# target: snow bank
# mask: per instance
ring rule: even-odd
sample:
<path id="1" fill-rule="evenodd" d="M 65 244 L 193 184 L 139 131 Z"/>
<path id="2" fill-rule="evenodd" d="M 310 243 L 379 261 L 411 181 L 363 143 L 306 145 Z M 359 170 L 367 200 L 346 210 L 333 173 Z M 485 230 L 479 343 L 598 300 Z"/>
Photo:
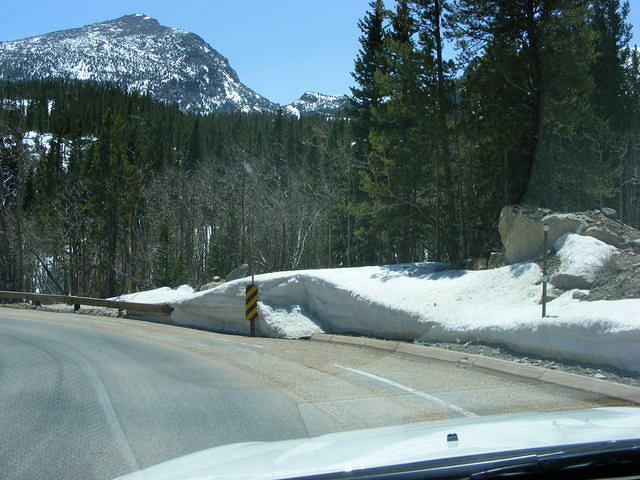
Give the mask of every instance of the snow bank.
<path id="1" fill-rule="evenodd" d="M 503 344 L 521 352 L 538 354 L 551 357 L 568 359 L 600 365 L 607 365 L 629 371 L 640 372 L 640 299 L 609 301 L 581 302 L 572 298 L 572 291 L 569 291 L 547 305 L 549 316 L 541 320 L 539 308 L 523 308 L 518 313 L 518 317 L 513 321 L 503 314 L 497 315 L 495 325 L 486 324 L 480 329 L 470 328 L 462 338 L 476 338 L 483 341 Z"/>
<path id="2" fill-rule="evenodd" d="M 174 289 L 167 287 L 163 287 L 151 290 L 122 295 L 115 297 L 109 298 L 109 300 L 152 304 L 176 302 L 190 297 L 194 294 L 194 289 L 188 285 L 182 285 Z"/>
<path id="3" fill-rule="evenodd" d="M 503 344 L 519 351 L 612 366 L 640 372 L 640 300 L 581 302 L 572 298 L 572 292 L 567 292 L 548 305 L 549 317 L 542 319 L 539 304 L 541 271 L 535 263 L 522 263 L 486 271 L 443 270 L 443 264 L 423 263 L 387 266 L 283 272 L 256 276 L 261 296 L 258 332 L 263 335 L 284 338 L 297 338 L 309 336 L 316 332 L 349 333 L 395 339 L 425 341 L 478 341 Z M 240 279 L 191 296 L 173 304 L 172 319 L 177 323 L 237 333 L 247 333 L 248 325 L 244 318 L 244 287 L 250 279 Z"/>
<path id="4" fill-rule="evenodd" d="M 540 276 L 540 271 L 536 264 L 523 264 L 486 271 L 443 270 L 444 265 L 435 263 L 284 272 L 255 276 L 260 288 L 260 306 L 262 334 L 271 334 L 270 321 L 273 316 L 280 317 L 287 311 L 298 326 L 304 323 L 303 317 L 308 320 L 310 335 L 321 329 L 338 333 L 353 333 L 391 338 L 417 338 L 440 322 L 458 326 L 469 318 L 482 319 L 493 313 L 523 303 L 535 306 L 539 287 L 535 286 Z M 240 279 L 207 291 L 197 293 L 174 306 L 175 310 L 172 318 L 179 322 L 213 326 L 244 334 L 247 328 L 243 315 L 244 287 L 249 279 Z"/>
<path id="5" fill-rule="evenodd" d="M 502 344 L 523 352 L 610 366 L 640 372 L 640 300 L 581 302 L 573 298 L 570 290 L 547 305 L 547 318 L 540 318 L 541 270 L 536 264 L 527 262 L 490 270 L 479 271 L 447 270 L 444 264 L 426 263 L 369 267 L 282 272 L 255 276 L 260 288 L 258 334 L 281 338 L 302 338 L 320 332 L 366 335 L 391 339 L 423 341 L 477 341 Z M 167 288 L 119 297 L 126 300 L 170 303 L 174 309 L 171 318 L 175 323 L 234 333 L 247 334 L 249 326 L 244 317 L 244 289 L 251 279 L 245 278 L 223 284 L 210 290 L 194 293 L 188 285 L 172 290 Z M 592 259 L 584 250 L 586 243 L 568 236 L 560 247 L 563 269 L 584 268 Z"/>

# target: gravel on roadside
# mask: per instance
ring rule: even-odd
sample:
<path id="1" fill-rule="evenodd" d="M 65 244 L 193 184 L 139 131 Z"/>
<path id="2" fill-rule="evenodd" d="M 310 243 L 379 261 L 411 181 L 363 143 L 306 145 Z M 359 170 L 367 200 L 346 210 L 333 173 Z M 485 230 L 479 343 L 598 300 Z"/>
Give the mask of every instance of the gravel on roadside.
<path id="1" fill-rule="evenodd" d="M 422 345 L 446 349 L 471 354 L 482 355 L 539 367 L 567 372 L 615 382 L 633 386 L 640 387 L 640 374 L 622 371 L 611 367 L 591 365 L 564 359 L 554 359 L 531 354 L 527 354 L 516 352 L 504 346 L 470 342 L 453 343 L 443 342 L 415 342 Z"/>
<path id="2" fill-rule="evenodd" d="M 82 305 L 78 311 L 74 312 L 74 305 L 58 304 L 47 304 L 36 306 L 30 303 L 22 303 L 0 304 L 0 307 L 19 309 L 26 309 L 65 313 L 75 313 L 98 316 L 121 317 L 122 315 L 118 309 L 100 307 L 86 306 Z"/>

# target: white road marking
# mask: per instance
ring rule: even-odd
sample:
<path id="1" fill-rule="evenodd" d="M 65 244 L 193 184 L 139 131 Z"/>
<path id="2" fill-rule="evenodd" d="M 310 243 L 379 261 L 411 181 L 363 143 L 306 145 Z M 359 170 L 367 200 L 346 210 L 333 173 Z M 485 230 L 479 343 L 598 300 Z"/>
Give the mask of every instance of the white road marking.
<path id="1" fill-rule="evenodd" d="M 388 385 L 437 404 L 447 409 L 452 410 L 464 416 L 471 417 L 477 416 L 478 415 L 455 404 L 448 402 L 429 394 L 394 381 L 374 374 L 336 364 L 334 364 L 335 367 Z"/>

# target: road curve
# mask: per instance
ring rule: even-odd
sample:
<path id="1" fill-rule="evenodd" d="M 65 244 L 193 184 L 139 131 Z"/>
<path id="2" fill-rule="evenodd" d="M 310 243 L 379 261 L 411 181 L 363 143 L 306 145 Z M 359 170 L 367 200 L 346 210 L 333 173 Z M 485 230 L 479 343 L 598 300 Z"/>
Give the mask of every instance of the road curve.
<path id="1" fill-rule="evenodd" d="M 239 337 L 133 320 L 2 308 L 0 316 L 0 477 L 11 479 L 53 478 L 107 479 L 199 450 L 230 443 L 248 441 L 269 441 L 318 435 L 331 432 L 438 419 L 522 411 L 545 411 L 587 408 L 620 403 L 594 395 L 464 366 L 360 347 L 327 343 Z"/>

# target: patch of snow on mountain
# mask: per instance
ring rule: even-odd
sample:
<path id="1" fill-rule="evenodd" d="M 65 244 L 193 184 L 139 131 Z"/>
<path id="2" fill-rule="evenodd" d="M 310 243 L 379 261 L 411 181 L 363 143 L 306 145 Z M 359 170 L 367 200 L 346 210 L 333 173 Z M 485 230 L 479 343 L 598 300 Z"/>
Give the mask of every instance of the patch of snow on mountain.
<path id="1" fill-rule="evenodd" d="M 26 131 L 23 136 L 22 143 L 25 147 L 33 161 L 39 161 L 51 151 L 51 144 L 54 139 L 54 135 L 50 133 L 46 133 L 33 131 Z M 71 151 L 74 141 L 63 138 L 58 138 L 62 163 L 62 167 L 65 171 L 68 168 Z M 79 140 L 80 144 L 80 148 L 85 149 L 98 138 L 91 136 L 84 136 Z M 5 148 L 9 148 L 15 145 L 15 139 L 6 137 L 1 139 L 1 143 Z"/>
<path id="2" fill-rule="evenodd" d="M 291 105 L 285 105 L 283 109 L 283 114 L 292 116 L 296 118 L 300 118 L 300 111 L 296 108 Z"/>

